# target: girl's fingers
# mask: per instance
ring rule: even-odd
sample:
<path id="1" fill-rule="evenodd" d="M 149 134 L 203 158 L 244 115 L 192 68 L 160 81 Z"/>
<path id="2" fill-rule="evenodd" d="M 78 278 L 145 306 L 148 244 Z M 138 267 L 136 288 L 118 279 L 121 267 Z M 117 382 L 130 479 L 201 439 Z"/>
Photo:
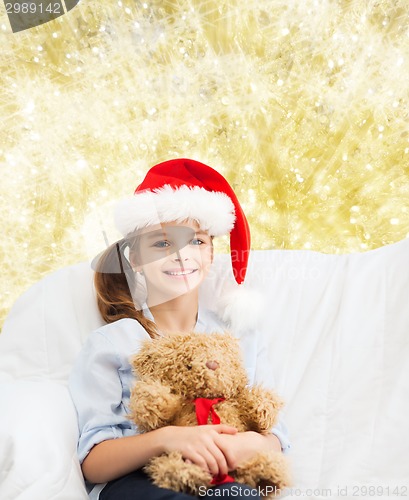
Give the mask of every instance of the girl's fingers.
<path id="1" fill-rule="evenodd" d="M 207 425 L 195 427 L 182 427 L 171 429 L 176 431 L 170 434 L 166 451 L 179 450 L 187 463 L 192 462 L 213 475 L 223 475 L 228 473 L 229 468 L 226 456 L 224 454 L 221 441 L 222 435 L 233 435 L 238 433 L 237 428 L 223 424 L 218 424 L 216 425 Z"/>
<path id="2" fill-rule="evenodd" d="M 238 431 L 235 427 L 224 424 L 219 424 L 211 426 L 215 431 L 219 433 L 232 434 L 236 434 Z"/>
<path id="3" fill-rule="evenodd" d="M 203 469 L 208 472 L 213 476 L 220 474 L 228 474 L 228 467 L 224 456 L 217 446 L 212 446 L 212 447 L 195 452 L 189 455 L 189 458 L 184 459 L 188 463 L 194 463 Z"/>
<path id="4" fill-rule="evenodd" d="M 207 467 L 211 475 L 217 475 L 219 471 L 219 469 L 217 461 L 213 454 L 209 451 L 207 451 L 203 453 L 203 457 L 206 461 Z"/>
<path id="5" fill-rule="evenodd" d="M 215 460 L 217 469 L 216 472 L 212 472 L 213 475 L 218 475 L 216 474 L 224 475 L 228 474 L 228 465 L 226 459 L 226 458 L 223 453 L 216 444 L 214 447 L 213 447 L 209 450 Z"/>
<path id="6" fill-rule="evenodd" d="M 198 453 L 192 453 L 191 458 L 186 460 L 188 462 L 193 463 L 198 466 L 200 467 L 207 472 L 212 473 L 209 468 L 206 459 L 202 454 Z"/>
<path id="7" fill-rule="evenodd" d="M 221 452 L 223 455 L 226 465 L 226 470 L 225 474 L 228 474 L 228 471 L 234 470 L 236 467 L 234 466 L 235 462 L 234 461 L 234 455 L 231 453 L 230 453 L 228 449 L 222 449 Z"/>

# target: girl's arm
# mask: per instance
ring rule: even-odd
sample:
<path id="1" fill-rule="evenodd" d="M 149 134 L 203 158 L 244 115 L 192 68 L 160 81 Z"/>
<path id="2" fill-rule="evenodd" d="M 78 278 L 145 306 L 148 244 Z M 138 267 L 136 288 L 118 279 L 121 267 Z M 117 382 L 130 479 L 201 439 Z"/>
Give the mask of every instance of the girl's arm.
<path id="1" fill-rule="evenodd" d="M 82 471 L 85 478 L 92 483 L 104 483 L 122 476 L 142 467 L 151 458 L 166 452 L 180 451 L 185 460 L 189 460 L 208 471 L 213 475 L 222 474 L 227 474 L 229 468 L 226 458 L 220 448 L 222 444 L 221 435 L 235 434 L 238 430 L 229 426 L 221 424 L 219 425 L 207 425 L 196 427 L 177 427 L 169 426 L 143 434 L 107 440 L 95 445 L 87 455 L 82 464 Z"/>

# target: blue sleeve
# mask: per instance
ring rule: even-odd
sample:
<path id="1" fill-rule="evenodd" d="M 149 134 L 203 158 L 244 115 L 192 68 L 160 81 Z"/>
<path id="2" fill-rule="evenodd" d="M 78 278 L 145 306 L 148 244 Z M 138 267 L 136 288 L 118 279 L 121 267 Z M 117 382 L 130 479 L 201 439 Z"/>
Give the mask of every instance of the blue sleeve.
<path id="1" fill-rule="evenodd" d="M 271 433 L 277 436 L 281 444 L 281 448 L 283 453 L 287 453 L 291 447 L 291 444 L 289 439 L 288 430 L 280 414 L 278 422 L 271 430 Z"/>
<path id="2" fill-rule="evenodd" d="M 81 464 L 93 446 L 103 441 L 136 433 L 127 417 L 123 402 L 123 390 L 119 372 L 122 366 L 121 360 L 110 341 L 101 333 L 97 331 L 89 336 L 78 357 L 71 373 L 69 381 L 69 389 L 77 411 L 79 427 L 78 458 Z"/>
<path id="3" fill-rule="evenodd" d="M 267 341 L 259 335 L 257 341 L 257 358 L 255 378 L 255 383 L 260 384 L 268 389 L 274 390 L 275 392 L 279 393 L 275 383 L 273 373 L 271 368 L 272 364 L 272 360 L 270 359 L 269 346 Z M 284 422 L 280 412 L 277 424 L 271 429 L 271 433 L 277 436 L 281 444 L 281 448 L 284 453 L 288 452 L 291 447 L 288 430 Z"/>

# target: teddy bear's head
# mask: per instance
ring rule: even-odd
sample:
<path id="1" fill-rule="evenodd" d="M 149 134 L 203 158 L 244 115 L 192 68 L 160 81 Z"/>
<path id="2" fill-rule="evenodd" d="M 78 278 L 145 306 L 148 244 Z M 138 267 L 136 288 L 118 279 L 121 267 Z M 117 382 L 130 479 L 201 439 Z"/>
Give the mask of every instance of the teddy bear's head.
<path id="1" fill-rule="evenodd" d="M 141 348 L 138 354 L 133 357 L 132 364 L 134 372 L 138 378 L 145 380 L 159 381 L 164 385 L 169 386 L 174 393 L 180 394 L 188 398 L 202 397 L 207 398 L 223 397 L 227 398 L 231 397 L 247 385 L 247 376 L 244 366 L 238 340 L 229 334 L 225 333 L 215 333 L 205 334 L 191 333 L 189 334 L 177 334 L 146 341 Z"/>

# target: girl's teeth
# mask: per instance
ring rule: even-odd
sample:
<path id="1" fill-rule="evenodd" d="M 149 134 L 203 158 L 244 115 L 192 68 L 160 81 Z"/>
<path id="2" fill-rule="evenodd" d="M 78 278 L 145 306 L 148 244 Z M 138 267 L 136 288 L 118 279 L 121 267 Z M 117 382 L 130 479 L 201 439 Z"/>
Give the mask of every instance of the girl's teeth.
<path id="1" fill-rule="evenodd" d="M 192 271 L 178 272 L 167 272 L 168 274 L 176 276 L 179 276 L 193 273 L 193 269 Z"/>

